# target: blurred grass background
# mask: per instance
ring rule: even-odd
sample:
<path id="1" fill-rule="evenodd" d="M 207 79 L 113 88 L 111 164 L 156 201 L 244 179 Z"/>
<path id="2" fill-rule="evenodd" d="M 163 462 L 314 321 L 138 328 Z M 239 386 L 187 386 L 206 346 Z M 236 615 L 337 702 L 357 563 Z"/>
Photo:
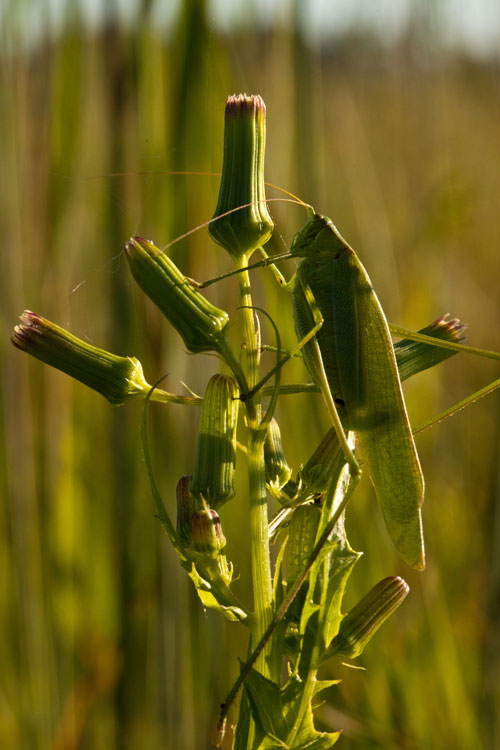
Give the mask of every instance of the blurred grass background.
<path id="1" fill-rule="evenodd" d="M 140 404 L 115 409 L 79 384 L 12 349 L 9 334 L 23 308 L 33 309 L 96 345 L 141 358 L 149 382 L 168 372 L 167 389 L 182 392 L 182 381 L 201 393 L 216 361 L 186 356 L 177 338 L 132 283 L 120 249 L 130 235 L 141 234 L 163 244 L 212 216 L 218 191 L 217 177 L 162 175 L 165 170 L 219 171 L 221 165 L 224 103 L 229 93 L 261 93 L 268 110 L 267 179 L 292 191 L 331 216 L 365 263 L 390 320 L 416 330 L 447 311 L 469 323 L 470 344 L 500 350 L 499 272 L 500 268 L 500 81 L 497 55 L 480 57 L 442 45 L 432 24 L 434 3 L 426 3 L 427 14 L 415 11 L 404 34 L 389 41 L 360 23 L 324 40 L 303 34 L 307 3 L 290 4 L 286 22 L 260 25 L 255 8 L 231 28 L 220 28 L 204 0 L 179 1 L 166 28 L 155 22 L 153 2 L 136 3 L 133 22 L 124 23 L 113 2 L 104 3 L 105 23 L 89 27 L 77 2 L 62 3 L 58 33 L 51 31 L 49 5 L 3 0 L 0 95 L 1 356 L 0 655 L 0 747 L 31 750 L 205 748 L 214 727 L 218 704 L 232 683 L 246 648 L 246 631 L 203 611 L 155 519 L 139 443 Z M 354 547 L 365 552 L 353 575 L 346 602 L 349 607 L 382 576 L 400 573 L 411 583 L 411 596 L 359 659 L 366 673 L 331 663 L 324 676 L 343 678 L 317 713 L 319 726 L 345 729 L 338 746 L 346 749 L 465 750 L 500 747 L 500 658 L 499 397 L 497 393 L 417 438 L 428 489 L 424 511 L 428 566 L 422 575 L 409 570 L 393 555 L 367 480 L 348 513 L 347 528 Z M 462 355 L 406 384 L 409 412 L 415 426 L 499 375 L 497 363 Z M 154 405 L 151 423 L 157 480 L 172 511 L 176 479 L 192 470 L 197 411 Z M 284 399 L 280 419 L 289 461 L 298 467 L 328 424 L 318 398 Z M 242 597 L 250 604 L 245 483 L 221 516 Z M 230 268 L 229 260 L 203 230 L 171 248 L 173 258 L 188 275 L 204 279 Z M 283 249 L 305 218 L 298 208 L 273 203 L 276 250 Z M 263 291 L 256 299 L 277 317 L 288 300 L 263 273 Z M 237 297 L 230 281 L 211 287 L 210 297 L 233 314 Z M 36 10 L 45 30 L 34 40 L 25 22 Z M 289 381 L 305 378 L 299 367 L 285 375 Z"/>

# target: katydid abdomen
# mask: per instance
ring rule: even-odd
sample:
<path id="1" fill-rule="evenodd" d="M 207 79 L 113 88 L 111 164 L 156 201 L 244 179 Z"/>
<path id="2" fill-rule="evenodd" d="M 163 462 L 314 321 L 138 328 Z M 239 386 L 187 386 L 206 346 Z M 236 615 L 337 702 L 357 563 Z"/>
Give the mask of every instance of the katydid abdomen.
<path id="1" fill-rule="evenodd" d="M 354 431 L 359 452 L 374 486 L 390 536 L 405 561 L 415 568 L 424 568 L 424 554 L 420 508 L 423 500 L 424 482 L 405 406 L 392 343 L 386 319 L 366 271 L 353 251 L 342 238 L 328 218 L 315 214 L 295 237 L 292 246 L 292 254 L 302 257 L 293 291 L 296 328 L 300 340 L 315 326 L 314 312 L 304 290 L 310 290 L 324 322 L 315 335 L 331 393 L 325 395 L 319 376 L 321 366 L 315 346 L 310 342 L 304 346 L 304 359 L 312 377 L 323 392 L 325 398 L 333 397 L 345 429 Z"/>

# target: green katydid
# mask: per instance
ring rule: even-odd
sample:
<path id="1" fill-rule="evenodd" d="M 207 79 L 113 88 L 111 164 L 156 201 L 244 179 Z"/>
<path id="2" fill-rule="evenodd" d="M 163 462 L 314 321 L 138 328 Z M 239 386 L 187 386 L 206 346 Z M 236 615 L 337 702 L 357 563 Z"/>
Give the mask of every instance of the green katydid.
<path id="1" fill-rule="evenodd" d="M 330 413 L 338 408 L 344 428 L 354 431 L 378 497 L 389 533 L 398 550 L 407 563 L 419 569 L 424 567 L 424 551 L 420 508 L 423 500 L 424 482 L 405 406 L 387 321 L 365 270 L 354 252 L 343 239 L 330 220 L 312 212 L 306 226 L 294 237 L 291 252 L 302 259 L 298 269 L 293 291 L 296 328 L 301 338 L 314 329 L 317 347 L 308 341 L 303 348 L 305 362 L 314 381 L 320 386 Z M 313 303 L 317 306 L 322 318 L 321 324 L 315 324 Z"/>
<path id="2" fill-rule="evenodd" d="M 404 402 L 389 326 L 366 272 L 353 250 L 340 235 L 331 221 L 310 209 L 310 216 L 303 229 L 296 234 L 292 243 L 290 256 L 301 259 L 293 284 L 295 320 L 299 344 L 281 364 L 301 349 L 310 374 L 325 400 L 351 471 L 352 480 L 344 499 L 324 529 L 314 548 L 302 574 L 288 593 L 222 706 L 219 727 L 222 731 L 229 707 L 259 654 L 285 614 L 338 520 L 359 478 L 359 468 L 346 442 L 344 429 L 355 434 L 377 494 L 388 530 L 403 559 L 416 568 L 424 568 L 424 552 L 420 509 L 424 490 L 423 478 Z M 500 360 L 500 355 L 449 342 L 441 342 L 427 336 L 396 329 L 396 333 L 447 349 L 468 351 Z M 266 259 L 253 267 L 271 264 L 276 259 Z M 274 369 L 247 396 L 262 386 Z M 500 385 L 496 380 L 482 395 Z M 283 285 L 283 277 L 278 273 L 278 279 Z"/>
<path id="3" fill-rule="evenodd" d="M 301 349 L 309 372 L 325 400 L 327 408 L 337 430 L 346 458 L 357 473 L 357 464 L 345 442 L 344 432 L 339 425 L 355 433 L 360 452 L 375 489 L 390 536 L 404 560 L 411 566 L 422 569 L 425 564 L 420 510 L 424 492 L 423 478 L 403 397 L 390 332 L 450 350 L 465 351 L 500 360 L 499 354 L 429 337 L 389 325 L 366 272 L 355 253 L 328 218 L 317 213 L 308 205 L 309 219 L 293 239 L 290 253 L 262 260 L 249 268 L 270 265 L 282 286 L 293 287 L 295 323 L 300 343 L 282 362 Z M 300 264 L 292 280 L 286 283 L 274 264 L 275 259 L 300 258 Z M 275 367 L 255 386 L 250 395 L 263 385 L 274 372 Z M 499 385 L 496 381 L 480 395 L 484 395 Z M 216 279 L 199 285 L 205 287 Z M 478 395 L 469 396 L 471 403 Z"/>

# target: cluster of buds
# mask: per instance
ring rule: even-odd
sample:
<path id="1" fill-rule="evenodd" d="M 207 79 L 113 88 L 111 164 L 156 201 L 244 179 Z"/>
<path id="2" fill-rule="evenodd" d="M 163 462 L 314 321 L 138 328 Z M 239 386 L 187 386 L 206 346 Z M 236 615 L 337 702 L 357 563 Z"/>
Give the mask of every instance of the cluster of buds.
<path id="1" fill-rule="evenodd" d="M 184 475 L 178 482 L 176 490 L 177 510 L 177 530 L 182 546 L 196 561 L 204 575 L 212 580 L 219 578 L 228 586 L 232 578 L 232 567 L 227 562 L 224 551 L 226 546 L 226 539 L 223 533 L 219 516 L 216 510 L 208 506 L 206 502 L 193 494 L 190 489 L 192 475 Z"/>

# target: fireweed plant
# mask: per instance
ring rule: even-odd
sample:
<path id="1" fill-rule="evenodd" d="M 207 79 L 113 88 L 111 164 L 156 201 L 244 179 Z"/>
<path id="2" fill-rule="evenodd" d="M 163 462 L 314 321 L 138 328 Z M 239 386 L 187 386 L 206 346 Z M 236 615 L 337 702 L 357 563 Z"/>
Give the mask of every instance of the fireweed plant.
<path id="1" fill-rule="evenodd" d="M 174 395 L 147 383 L 137 358 L 118 356 L 87 344 L 38 314 L 25 310 L 12 336 L 14 345 L 93 388 L 115 405 L 139 398 L 144 400 L 142 435 L 146 466 L 158 517 L 205 608 L 213 609 L 229 620 L 249 628 L 249 657 L 221 707 L 217 743 L 222 743 L 227 715 L 242 688 L 233 746 L 238 750 L 273 748 L 325 750 L 336 743 L 341 732 L 320 732 L 315 728 L 313 713 L 320 692 L 337 682 L 317 679 L 318 668 L 329 658 L 356 659 L 379 627 L 406 598 L 409 588 L 403 579 L 391 576 L 377 583 L 347 614 L 342 613 L 342 601 L 348 578 L 360 554 L 351 548 L 344 529 L 344 513 L 363 470 L 370 476 L 389 535 L 405 563 L 421 571 L 425 565 L 421 512 L 424 484 L 400 382 L 463 350 L 500 360 L 499 354 L 464 346 L 464 326 L 445 315 L 415 335 L 388 325 L 364 267 L 330 220 L 303 203 L 309 215 L 305 225 L 294 237 L 289 255 L 300 262 L 294 278 L 287 283 L 263 249 L 275 229 L 266 203 L 264 178 L 265 106 L 260 96 L 229 96 L 226 107 L 223 166 L 218 204 L 208 229 L 213 239 L 231 255 L 239 290 L 239 309 L 243 338 L 240 354 L 228 342 L 229 315 L 206 300 L 202 284 L 187 278 L 166 253 L 144 238 L 130 238 L 124 251 L 134 279 L 180 335 L 189 353 L 212 352 L 219 356 L 222 371 L 209 379 L 203 397 Z M 178 479 L 175 524 L 154 481 L 147 436 L 147 411 L 150 401 L 201 406 L 201 418 L 192 474 Z M 254 606 L 239 602 L 232 589 L 233 568 L 225 553 L 226 541 L 217 510 L 234 498 L 238 428 L 245 423 L 249 504 L 240 503 L 241 513 L 248 513 Z M 274 413 L 280 393 L 316 391 L 321 394 L 333 425 L 303 465 L 294 471 L 287 463 Z M 253 306 L 248 268 L 270 265 L 281 285 L 292 289 L 294 322 L 299 344 L 290 352 L 282 352 L 279 330 L 272 321 L 277 365 L 262 378 L 259 370 L 262 345 L 259 320 L 268 313 Z M 281 387 L 281 369 L 292 355 L 301 355 L 313 382 Z M 268 520 L 268 496 L 278 499 L 282 510 Z M 475 400 L 500 385 L 497 380 L 456 407 Z M 273 576 L 269 547 L 274 541 L 278 550 Z M 393 346 L 390 333 L 404 338 Z"/>

